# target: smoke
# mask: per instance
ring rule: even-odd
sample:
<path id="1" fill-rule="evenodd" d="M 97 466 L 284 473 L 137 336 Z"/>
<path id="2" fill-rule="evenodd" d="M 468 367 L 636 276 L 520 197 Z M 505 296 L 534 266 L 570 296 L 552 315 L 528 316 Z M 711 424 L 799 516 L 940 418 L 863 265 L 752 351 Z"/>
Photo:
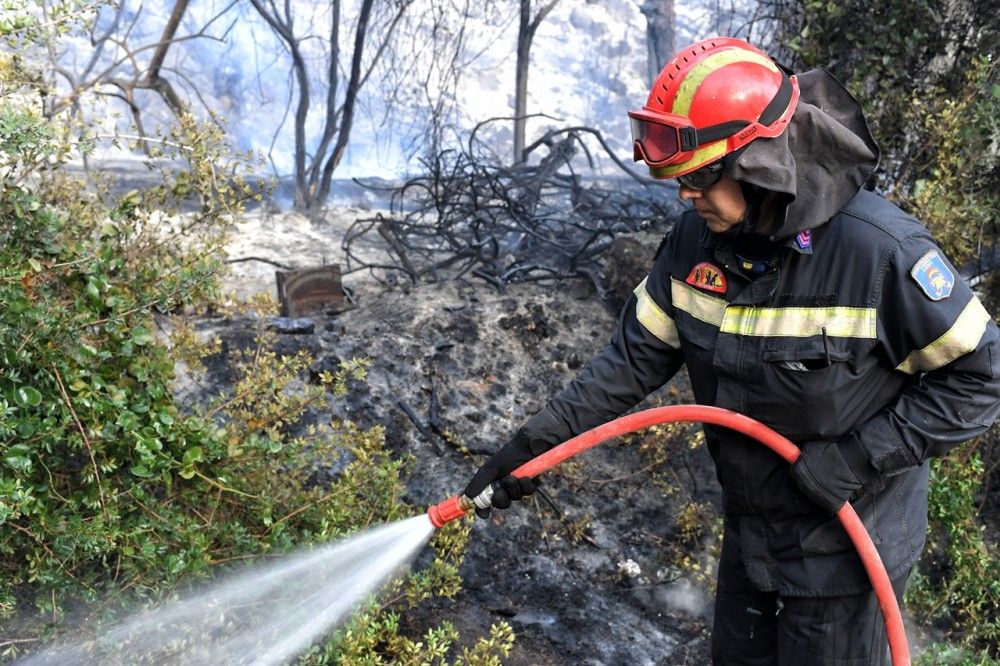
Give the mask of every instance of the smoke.
<path id="1" fill-rule="evenodd" d="M 681 579 L 677 582 L 663 588 L 661 596 L 665 606 L 671 610 L 680 611 L 695 616 L 700 615 L 708 605 L 708 600 L 703 590 L 699 589 L 686 580 Z"/>

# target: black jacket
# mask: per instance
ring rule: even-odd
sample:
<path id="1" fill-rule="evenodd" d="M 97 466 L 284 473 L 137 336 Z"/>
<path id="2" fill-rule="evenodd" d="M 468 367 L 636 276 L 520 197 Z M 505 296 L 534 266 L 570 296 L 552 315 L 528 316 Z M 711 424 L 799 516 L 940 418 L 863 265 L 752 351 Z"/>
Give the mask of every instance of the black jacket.
<path id="1" fill-rule="evenodd" d="M 524 426 L 529 436 L 550 446 L 622 414 L 670 379 L 683 363 L 687 366 L 696 402 L 736 410 L 768 425 L 803 447 L 853 434 L 878 477 L 853 504 L 875 542 L 891 578 L 913 567 L 925 542 L 929 458 L 986 431 L 1000 412 L 1000 376 L 997 326 L 921 224 L 884 199 L 859 188 L 877 162 L 877 152 L 854 100 L 827 73 L 812 72 L 799 76 L 803 95 L 789 131 L 777 139 L 755 141 L 726 171 L 732 177 L 782 194 L 787 207 L 772 241 L 778 250 L 762 273 L 743 270 L 739 245 L 709 231 L 694 210 L 683 215 L 666 239 L 649 274 L 625 306 L 613 339 L 581 373 Z M 723 491 L 729 538 L 736 536 L 748 575 L 758 588 L 798 596 L 849 594 L 871 586 L 838 520 L 822 512 L 796 488 L 785 462 L 764 446 L 726 429 L 706 426 L 706 437 Z"/>

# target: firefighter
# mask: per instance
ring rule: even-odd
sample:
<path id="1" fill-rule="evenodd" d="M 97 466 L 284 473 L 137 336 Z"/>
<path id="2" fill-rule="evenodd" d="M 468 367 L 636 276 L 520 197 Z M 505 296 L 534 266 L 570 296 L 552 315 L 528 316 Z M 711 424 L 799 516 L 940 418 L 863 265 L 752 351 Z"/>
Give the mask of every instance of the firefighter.
<path id="1" fill-rule="evenodd" d="M 627 302 L 611 340 L 566 388 L 559 392 L 477 471 L 464 493 L 473 498 L 494 482 L 494 507 L 503 508 L 535 490 L 535 481 L 510 477 L 509 472 L 555 445 L 626 412 L 686 365 L 696 402 L 741 412 L 768 425 L 800 446 L 802 457 L 791 467 L 769 449 L 733 431 L 705 425 L 705 436 L 723 492 L 724 532 L 714 610 L 712 657 L 716 665 L 884 664 L 888 653 L 882 617 L 860 560 L 834 514 L 850 500 L 875 542 L 899 600 L 925 543 L 929 460 L 986 431 L 1000 411 L 999 331 L 992 318 L 919 222 L 864 186 L 878 164 L 879 152 L 857 101 L 827 71 L 811 70 L 796 76 L 746 41 L 715 37 L 687 47 L 662 69 L 643 108 L 629 112 L 636 160 L 646 163 L 653 178 L 678 180 L 680 198 L 691 205 L 665 237 L 649 273 Z"/>

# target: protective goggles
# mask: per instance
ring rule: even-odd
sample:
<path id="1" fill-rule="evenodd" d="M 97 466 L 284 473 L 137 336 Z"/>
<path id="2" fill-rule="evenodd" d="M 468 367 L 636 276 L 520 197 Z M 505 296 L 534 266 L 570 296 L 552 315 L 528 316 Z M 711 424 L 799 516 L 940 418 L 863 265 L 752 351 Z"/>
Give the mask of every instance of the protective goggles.
<path id="1" fill-rule="evenodd" d="M 644 161 L 650 166 L 662 166 L 686 160 L 699 145 L 698 131 L 686 117 L 643 109 L 628 112 L 634 148 L 633 161 Z"/>
<path id="2" fill-rule="evenodd" d="M 677 177 L 677 181 L 682 185 L 688 188 L 696 190 L 703 190 L 710 187 L 720 180 L 723 170 L 723 160 L 718 160 L 696 170 Z"/>

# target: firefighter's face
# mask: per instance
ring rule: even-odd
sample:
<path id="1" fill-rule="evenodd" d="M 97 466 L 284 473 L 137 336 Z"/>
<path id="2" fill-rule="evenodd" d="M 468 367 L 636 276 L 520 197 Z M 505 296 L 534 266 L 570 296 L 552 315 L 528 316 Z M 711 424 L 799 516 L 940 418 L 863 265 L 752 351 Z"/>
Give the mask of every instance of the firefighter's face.
<path id="1" fill-rule="evenodd" d="M 748 205 L 743 195 L 740 185 L 736 180 L 723 175 L 718 181 L 704 189 L 694 189 L 679 183 L 679 196 L 682 201 L 691 201 L 700 216 L 705 220 L 710 230 L 716 233 L 723 233 L 739 225 L 747 211 Z"/>

